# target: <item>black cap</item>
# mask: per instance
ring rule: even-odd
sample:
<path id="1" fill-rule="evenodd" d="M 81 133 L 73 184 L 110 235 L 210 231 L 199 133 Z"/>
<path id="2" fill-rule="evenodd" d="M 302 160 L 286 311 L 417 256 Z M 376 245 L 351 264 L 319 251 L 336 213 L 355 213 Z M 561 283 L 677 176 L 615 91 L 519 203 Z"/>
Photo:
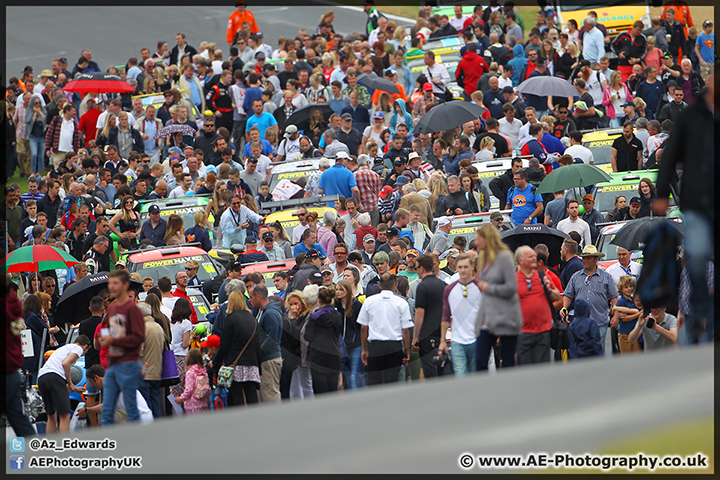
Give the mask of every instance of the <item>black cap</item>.
<path id="1" fill-rule="evenodd" d="M 233 270 L 233 271 L 242 269 L 242 262 L 240 258 L 237 258 L 229 265 L 228 270 Z"/>
<path id="2" fill-rule="evenodd" d="M 537 66 L 538 65 L 542 65 L 546 64 L 546 60 L 545 57 L 541 56 L 539 56 L 536 61 Z"/>
<path id="3" fill-rule="evenodd" d="M 634 204 L 638 204 L 641 205 L 642 203 L 640 198 L 636 196 L 634 197 L 632 197 L 629 203 L 630 205 Z"/>
<path id="4" fill-rule="evenodd" d="M 151 214 L 160 212 L 160 209 L 158 205 L 154 204 L 149 207 L 148 212 Z"/>
<path id="5" fill-rule="evenodd" d="M 400 231 L 397 227 L 393 226 L 387 229 L 386 234 L 388 236 L 399 236 L 400 232 Z"/>
<path id="6" fill-rule="evenodd" d="M 244 243 L 247 244 L 257 244 L 257 241 L 256 237 L 252 236 L 247 236 Z"/>
<path id="7" fill-rule="evenodd" d="M 323 283 L 323 278 L 322 274 L 318 272 L 314 272 L 310 277 L 309 280 L 312 284 L 318 285 L 322 285 Z"/>
<path id="8" fill-rule="evenodd" d="M 254 163 L 258 163 L 258 159 L 256 157 L 252 157 L 252 156 L 248 158 L 247 162 Z"/>
<path id="9" fill-rule="evenodd" d="M 321 255 L 318 251 L 314 249 L 310 249 L 306 254 L 306 258 L 310 258 L 312 259 L 321 257 Z"/>
<path id="10" fill-rule="evenodd" d="M 583 60 L 579 62 L 580 67 L 584 67 L 588 66 L 589 67 L 591 65 L 589 61 L 587 60 Z"/>
<path id="11" fill-rule="evenodd" d="M 268 231 L 267 231 L 263 233 L 262 237 L 263 241 L 270 241 L 274 240 L 274 237 L 272 233 Z"/>

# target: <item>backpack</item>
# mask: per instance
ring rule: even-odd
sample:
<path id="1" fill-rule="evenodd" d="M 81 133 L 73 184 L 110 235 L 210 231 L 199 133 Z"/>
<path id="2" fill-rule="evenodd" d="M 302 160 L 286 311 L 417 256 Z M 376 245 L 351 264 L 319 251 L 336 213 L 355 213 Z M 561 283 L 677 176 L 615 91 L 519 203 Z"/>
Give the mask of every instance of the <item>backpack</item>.
<path id="1" fill-rule="evenodd" d="M 637 291 L 644 307 L 651 308 L 658 306 L 663 306 L 678 299 L 680 271 L 676 259 L 677 248 L 682 244 L 682 236 L 674 227 L 662 221 L 648 237 L 647 243 L 643 251 L 643 268 L 637 283 Z"/>
<path id="2" fill-rule="evenodd" d="M 200 400 L 205 400 L 209 398 L 211 393 L 210 383 L 207 374 L 201 374 L 196 377 L 196 382 L 195 387 L 192 394 L 193 398 Z"/>

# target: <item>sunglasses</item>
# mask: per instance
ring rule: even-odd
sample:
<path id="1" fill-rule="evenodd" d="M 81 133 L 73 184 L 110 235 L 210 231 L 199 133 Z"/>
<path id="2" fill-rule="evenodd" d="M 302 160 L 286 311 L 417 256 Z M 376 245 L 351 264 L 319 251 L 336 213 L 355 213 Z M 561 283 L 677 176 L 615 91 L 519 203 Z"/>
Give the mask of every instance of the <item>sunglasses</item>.
<path id="1" fill-rule="evenodd" d="M 325 272 L 321 275 L 326 276 L 332 276 L 332 272 Z"/>
<path id="2" fill-rule="evenodd" d="M 47 288 L 54 288 L 52 289 L 56 288 L 56 285 L 55 284 L 49 284 L 44 286 Z"/>
<path id="3" fill-rule="evenodd" d="M 532 286 L 532 280 L 530 278 L 526 278 L 525 281 L 527 285 L 527 289 L 528 291 L 531 290 Z"/>
<path id="4" fill-rule="evenodd" d="M 297 214 L 299 217 L 303 217 L 307 215 L 306 213 L 299 213 Z"/>
<path id="5" fill-rule="evenodd" d="M 195 268 L 185 267 L 185 271 L 191 271 L 195 270 Z"/>
<path id="6" fill-rule="evenodd" d="M 241 203 L 239 202 L 233 202 L 230 204 L 234 206 L 237 205 L 241 205 Z"/>

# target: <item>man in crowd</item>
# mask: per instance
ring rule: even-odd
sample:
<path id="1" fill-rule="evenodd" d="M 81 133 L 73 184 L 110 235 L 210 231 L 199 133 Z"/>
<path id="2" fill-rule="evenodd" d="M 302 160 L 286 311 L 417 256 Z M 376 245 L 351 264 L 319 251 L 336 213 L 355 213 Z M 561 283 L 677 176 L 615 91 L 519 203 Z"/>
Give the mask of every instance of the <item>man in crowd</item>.
<path id="1" fill-rule="evenodd" d="M 261 345 L 262 353 L 262 374 L 259 395 L 260 402 L 279 402 L 281 399 L 279 385 L 282 361 L 280 345 L 283 328 L 282 315 L 280 303 L 268 299 L 268 291 L 264 284 L 253 286 L 250 297 L 251 304 L 258 312 L 258 324 L 267 335 Z"/>
<path id="2" fill-rule="evenodd" d="M 434 265 L 433 258 L 429 255 L 422 255 L 416 259 L 418 276 L 422 279 L 417 288 L 415 306 L 415 317 L 413 339 L 411 348 L 419 352 L 423 372 L 426 379 L 442 375 L 442 371 L 440 365 L 433 361 L 433 357 L 437 354 L 441 335 L 441 326 L 443 307 L 443 298 L 444 290 L 447 284 L 434 275 Z"/>

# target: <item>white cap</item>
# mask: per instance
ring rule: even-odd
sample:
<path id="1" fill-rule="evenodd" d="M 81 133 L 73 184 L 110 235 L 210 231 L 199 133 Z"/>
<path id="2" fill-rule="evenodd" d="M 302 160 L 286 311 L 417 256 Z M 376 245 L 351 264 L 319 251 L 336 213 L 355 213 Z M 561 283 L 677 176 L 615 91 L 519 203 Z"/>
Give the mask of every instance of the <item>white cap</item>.
<path id="1" fill-rule="evenodd" d="M 438 225 L 439 227 L 443 227 L 448 225 L 452 223 L 451 219 L 445 216 L 438 218 Z"/>
<path id="2" fill-rule="evenodd" d="M 350 157 L 348 153 L 344 151 L 339 151 L 336 155 L 336 159 L 341 159 L 348 158 Z"/>

